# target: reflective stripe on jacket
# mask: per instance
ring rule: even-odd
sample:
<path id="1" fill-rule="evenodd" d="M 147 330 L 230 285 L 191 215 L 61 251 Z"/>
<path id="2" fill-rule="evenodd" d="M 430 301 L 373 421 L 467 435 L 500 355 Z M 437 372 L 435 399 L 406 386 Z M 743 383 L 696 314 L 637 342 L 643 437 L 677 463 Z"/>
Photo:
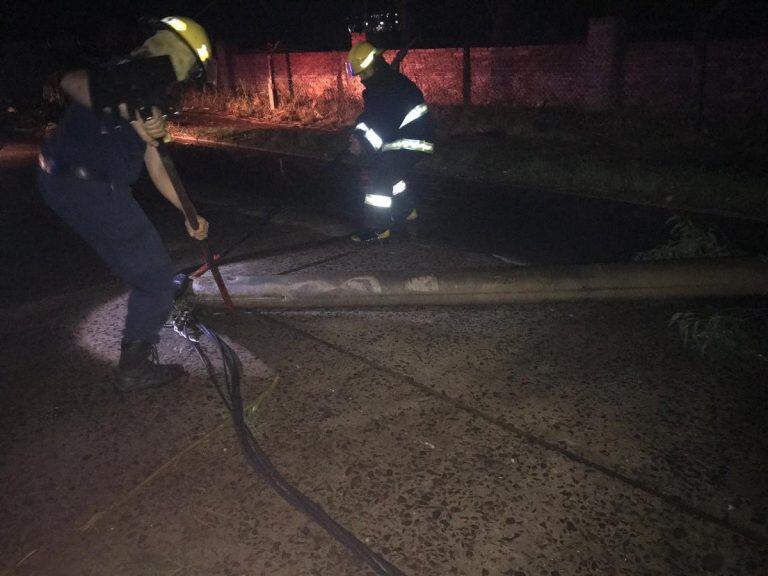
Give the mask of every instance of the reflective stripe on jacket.
<path id="1" fill-rule="evenodd" d="M 370 151 L 379 152 L 394 150 L 405 150 L 426 153 L 432 153 L 434 149 L 432 124 L 421 90 L 408 78 L 386 66 L 382 66 L 372 77 L 364 82 L 365 88 L 363 95 L 365 107 L 355 126 L 355 132 Z"/>

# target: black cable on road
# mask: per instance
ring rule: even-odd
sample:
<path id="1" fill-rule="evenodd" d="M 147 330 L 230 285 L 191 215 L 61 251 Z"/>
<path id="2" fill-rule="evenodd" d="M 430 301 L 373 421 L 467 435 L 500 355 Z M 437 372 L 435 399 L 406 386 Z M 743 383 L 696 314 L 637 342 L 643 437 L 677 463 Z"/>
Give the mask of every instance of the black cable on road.
<path id="1" fill-rule="evenodd" d="M 531 433 L 501 418 L 490 415 L 459 400 L 441 393 L 409 376 L 343 347 L 327 341 L 296 327 L 270 316 L 261 314 L 261 318 L 297 333 L 308 339 L 326 346 L 339 353 L 350 357 L 384 373 L 404 381 L 424 394 L 443 402 L 450 404 L 459 410 L 469 414 L 517 436 L 530 444 L 558 454 L 571 461 L 601 473 L 606 476 L 661 501 L 682 513 L 701 521 L 709 523 L 741 536 L 753 542 L 763 545 L 768 545 L 768 536 L 744 526 L 734 524 L 728 518 L 715 515 L 686 502 L 679 497 L 665 492 L 642 480 L 628 476 L 607 466 Z"/>
<path id="2" fill-rule="evenodd" d="M 244 243 L 265 226 L 270 223 L 273 217 L 283 209 L 279 206 L 268 209 L 263 216 L 259 217 L 253 226 L 224 249 L 220 251 L 216 254 L 216 260 L 217 266 L 231 262 L 233 258 L 227 258 L 232 251 L 239 246 Z M 180 274 L 183 273 L 190 274 L 199 269 L 201 267 L 197 264 L 184 267 L 176 272 Z M 239 259 L 245 257 L 241 255 L 236 258 Z"/>
<path id="3" fill-rule="evenodd" d="M 291 274 L 300 271 L 315 267 L 328 262 L 339 260 L 359 250 L 358 248 L 352 250 L 346 251 L 338 254 L 313 261 L 309 263 L 291 268 L 280 272 L 276 274 L 278 276 Z"/>
<path id="4" fill-rule="evenodd" d="M 241 262 L 245 260 L 256 260 L 269 257 L 280 256 L 311 249 L 325 247 L 335 243 L 349 242 L 349 236 L 333 236 L 317 240 L 259 250 L 230 257 L 221 258 L 217 263 L 221 266 Z"/>
<path id="5" fill-rule="evenodd" d="M 184 320 L 183 325 L 173 327 L 177 332 L 191 342 L 206 367 L 210 379 L 230 414 L 244 454 L 251 468 L 263 478 L 277 494 L 295 509 L 304 513 L 318 524 L 330 535 L 366 564 L 379 576 L 407 576 L 402 571 L 374 551 L 333 518 L 318 504 L 305 495 L 288 481 L 276 468 L 253 434 L 245 419 L 244 410 L 240 387 L 242 372 L 241 362 L 232 348 L 214 331 L 188 315 L 181 315 Z M 196 339 L 190 335 L 190 328 L 197 331 L 211 341 L 220 353 L 222 364 L 222 377 L 218 375 L 212 362 Z"/>

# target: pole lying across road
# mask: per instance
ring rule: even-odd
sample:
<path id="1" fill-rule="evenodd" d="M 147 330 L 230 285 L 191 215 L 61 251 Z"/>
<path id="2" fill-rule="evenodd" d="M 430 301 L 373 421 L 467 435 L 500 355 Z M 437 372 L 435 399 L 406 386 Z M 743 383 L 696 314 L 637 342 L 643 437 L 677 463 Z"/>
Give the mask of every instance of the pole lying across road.
<path id="1" fill-rule="evenodd" d="M 313 308 L 433 305 L 461 305 L 588 300 L 615 300 L 751 296 L 768 294 L 768 264 L 758 259 L 710 259 L 557 266 L 462 269 L 431 271 L 393 271 L 300 273 L 277 276 L 259 275 L 235 275 L 236 267 L 228 277 L 232 299 L 240 308 Z M 221 306 L 215 286 L 208 278 L 198 278 L 193 281 L 192 293 L 198 304 Z"/>

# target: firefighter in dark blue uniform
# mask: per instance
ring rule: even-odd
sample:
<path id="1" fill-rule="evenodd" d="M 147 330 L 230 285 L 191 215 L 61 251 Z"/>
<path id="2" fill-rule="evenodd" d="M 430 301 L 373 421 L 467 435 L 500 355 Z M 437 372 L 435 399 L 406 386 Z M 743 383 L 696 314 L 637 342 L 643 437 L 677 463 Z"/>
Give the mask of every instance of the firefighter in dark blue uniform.
<path id="1" fill-rule="evenodd" d="M 418 213 L 408 174 L 425 155 L 433 152 L 433 127 L 421 90 L 408 78 L 391 68 L 373 45 L 368 42 L 360 42 L 353 46 L 348 55 L 347 70 L 349 75 L 359 77 L 365 88 L 363 92 L 364 110 L 358 119 L 351 138 L 350 151 L 356 155 L 364 153 L 372 159 L 374 167 L 365 184 L 364 206 L 365 210 L 365 229 L 351 238 L 357 242 L 376 242 L 388 239 L 393 230 L 402 230 L 407 223 L 417 219 Z"/>
<path id="2" fill-rule="evenodd" d="M 157 364 L 155 345 L 172 306 L 174 291 L 172 262 L 157 232 L 133 197 L 130 188 L 146 165 L 151 179 L 163 196 L 180 210 L 180 202 L 156 149 L 158 139 L 165 137 L 165 125 L 160 107 L 151 106 L 151 115 L 138 109 L 137 95 L 167 88 L 198 73 L 210 56 L 208 37 L 199 25 L 187 18 L 173 17 L 159 21 L 156 32 L 128 59 L 111 67 L 67 73 L 60 84 L 72 101 L 54 132 L 44 141 L 40 156 L 40 189 L 46 203 L 97 252 L 105 262 L 131 289 L 123 335 L 116 388 L 125 391 L 161 386 L 180 377 L 185 372 L 179 364 Z M 202 217 L 196 230 L 186 223 L 189 234 L 198 240 L 207 237 L 208 224 Z"/>

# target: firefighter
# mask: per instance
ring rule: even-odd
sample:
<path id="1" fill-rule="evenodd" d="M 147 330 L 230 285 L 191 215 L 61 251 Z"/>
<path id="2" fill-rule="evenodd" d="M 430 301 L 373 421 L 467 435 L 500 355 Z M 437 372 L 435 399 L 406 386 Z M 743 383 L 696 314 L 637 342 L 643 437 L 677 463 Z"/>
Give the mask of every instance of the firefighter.
<path id="1" fill-rule="evenodd" d="M 406 224 L 419 218 L 408 174 L 418 161 L 435 149 L 432 141 L 433 127 L 421 90 L 409 79 L 389 66 L 375 46 L 365 41 L 353 45 L 346 64 L 348 75 L 359 77 L 363 85 L 364 110 L 358 119 L 351 136 L 349 150 L 354 155 L 365 154 L 373 161 L 373 169 L 366 179 L 364 200 L 365 228 L 359 233 L 352 236 L 352 240 L 358 242 L 378 242 L 388 239 L 394 231 L 403 231 Z"/>
<path id="2" fill-rule="evenodd" d="M 63 76 L 60 86 L 71 101 L 59 124 L 43 143 L 39 159 L 39 186 L 45 202 L 96 251 L 113 272 L 131 288 L 128 302 L 115 387 L 123 392 L 161 386 L 175 380 L 185 373 L 179 364 L 158 364 L 155 345 L 174 302 L 173 263 L 156 230 L 133 197 L 130 186 L 137 180 L 145 165 L 153 183 L 164 197 L 180 211 L 182 206 L 158 154 L 157 141 L 166 137 L 163 109 L 170 89 L 178 83 L 203 76 L 210 59 L 210 42 L 204 29 L 194 21 L 181 17 L 169 17 L 155 22 L 154 33 L 127 58 L 94 69 L 72 71 Z M 186 222 L 187 231 L 193 237 L 201 240 L 207 237 L 208 223 L 202 216 L 195 230 Z"/>

